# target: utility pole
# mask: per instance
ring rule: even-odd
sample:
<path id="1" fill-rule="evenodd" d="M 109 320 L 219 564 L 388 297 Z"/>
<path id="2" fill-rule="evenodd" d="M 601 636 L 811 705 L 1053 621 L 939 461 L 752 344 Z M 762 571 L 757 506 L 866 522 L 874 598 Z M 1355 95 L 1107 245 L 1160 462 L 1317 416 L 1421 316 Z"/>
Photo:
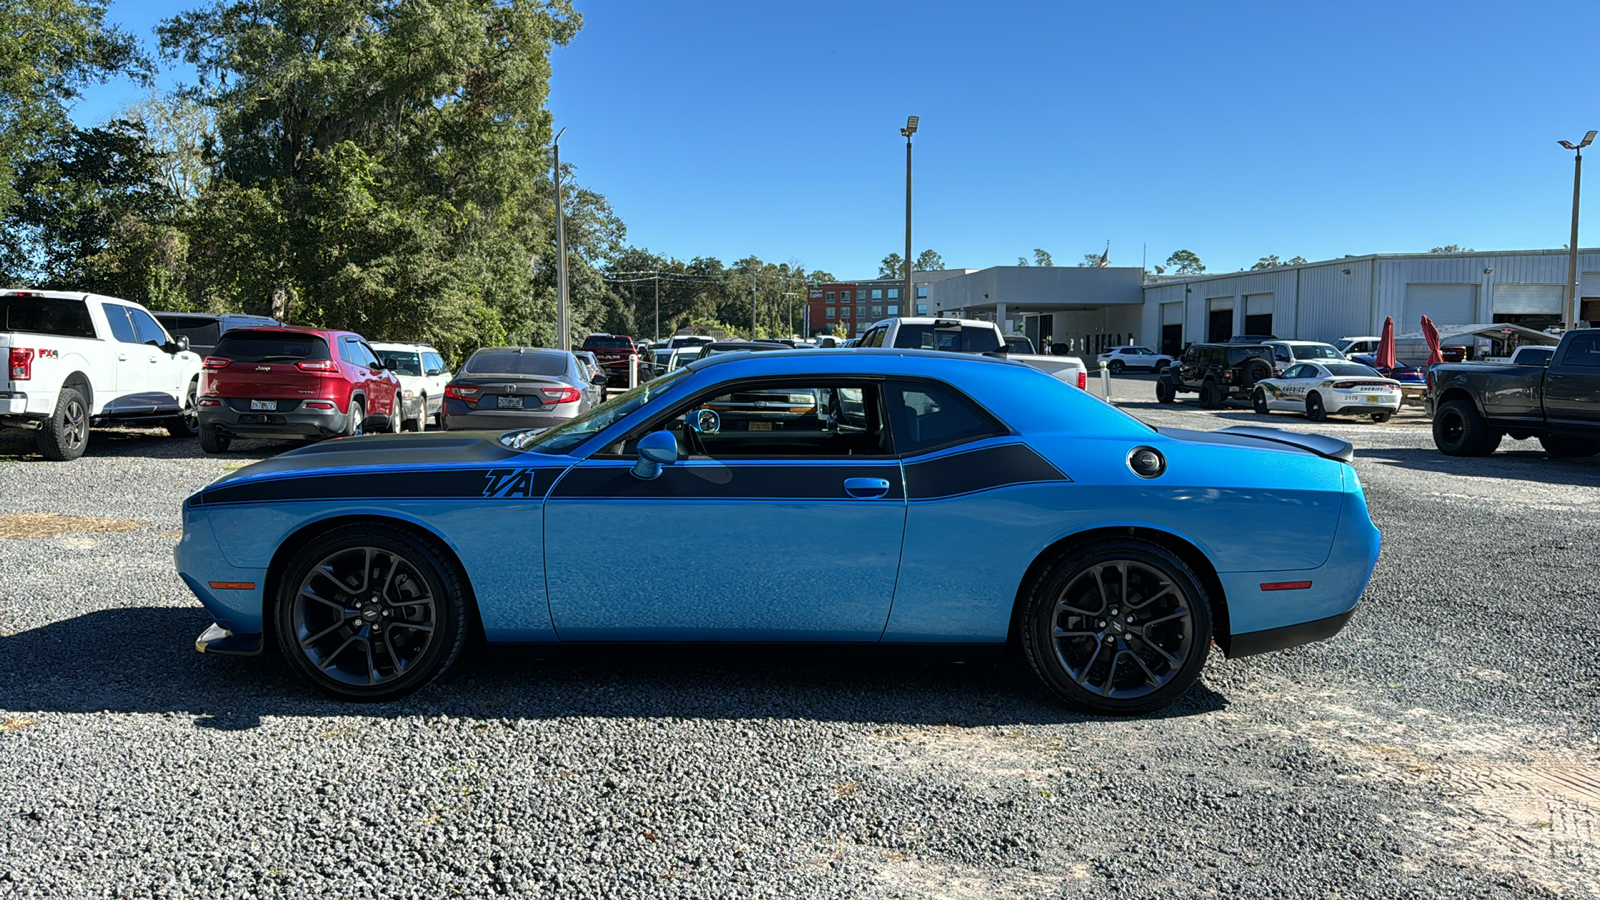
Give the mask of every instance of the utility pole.
<path id="1" fill-rule="evenodd" d="M 919 116 L 909 116 L 905 127 L 901 129 L 901 133 L 906 139 L 906 220 L 905 224 L 904 293 L 903 303 L 914 304 L 914 294 L 912 283 L 912 138 L 918 128 Z"/>
<path id="2" fill-rule="evenodd" d="M 558 294 L 557 311 L 558 349 L 569 352 L 571 348 L 571 339 L 568 321 L 568 289 L 567 258 L 564 231 L 564 214 L 561 185 L 562 176 L 559 152 L 559 141 L 565 130 L 564 126 L 554 138 L 554 149 L 556 214 L 558 253 Z"/>
<path id="3" fill-rule="evenodd" d="M 1579 221 L 1579 200 L 1581 181 L 1581 150 L 1591 144 L 1597 133 L 1591 129 L 1577 145 L 1567 141 L 1558 141 L 1561 146 L 1575 152 L 1574 186 L 1569 251 L 1568 288 L 1564 314 L 1564 330 L 1571 331 L 1576 327 L 1579 299 L 1578 239 Z"/>
<path id="4" fill-rule="evenodd" d="M 750 336 L 750 340 L 755 340 L 757 336 L 756 328 L 757 326 L 757 315 L 756 276 L 752 268 L 752 327 Z"/>
<path id="5" fill-rule="evenodd" d="M 659 273 L 653 277 L 655 284 L 655 340 L 658 344 L 661 338 L 660 329 L 659 304 Z"/>

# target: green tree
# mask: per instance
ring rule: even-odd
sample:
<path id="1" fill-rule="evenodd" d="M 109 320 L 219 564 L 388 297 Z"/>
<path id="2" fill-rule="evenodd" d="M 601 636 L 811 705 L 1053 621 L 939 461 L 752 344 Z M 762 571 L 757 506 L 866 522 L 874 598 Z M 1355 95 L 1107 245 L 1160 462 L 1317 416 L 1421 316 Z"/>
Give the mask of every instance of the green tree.
<path id="1" fill-rule="evenodd" d="M 1050 254 L 1045 250 L 1036 248 L 1033 252 L 1034 260 L 1035 264 L 1042 267 L 1053 267 L 1053 260 Z"/>
<path id="2" fill-rule="evenodd" d="M 1174 274 L 1187 275 L 1203 274 L 1207 269 L 1196 254 L 1191 251 L 1185 249 L 1176 251 L 1166 260 L 1166 266 L 1174 271 Z"/>
<path id="3" fill-rule="evenodd" d="M 917 271 L 929 272 L 943 270 L 944 264 L 941 255 L 932 249 L 926 249 L 919 254 L 913 268 Z"/>
<path id="4" fill-rule="evenodd" d="M 897 253 L 891 253 L 880 262 L 879 278 L 890 278 L 903 277 L 905 264 L 901 256 Z"/>
<path id="5" fill-rule="evenodd" d="M 186 95 L 215 113 L 214 179 L 195 202 L 189 251 L 200 303 L 265 308 L 287 320 L 350 328 L 375 339 L 427 339 L 454 356 L 481 343 L 555 343 L 554 193 L 550 173 L 550 119 L 546 109 L 552 47 L 567 44 L 582 23 L 566 0 L 272 0 L 217 0 L 165 21 L 158 30 L 164 52 L 195 66 L 199 83 Z M 616 313 L 598 265 L 620 248 L 625 230 L 602 196 L 574 182 L 565 184 L 573 333 L 592 328 Z"/>
<path id="6" fill-rule="evenodd" d="M 1029 261 L 1024 257 L 1019 256 L 1016 265 L 1020 267 L 1025 267 L 1029 266 Z"/>
<path id="7" fill-rule="evenodd" d="M 1084 254 L 1082 261 L 1078 263 L 1078 267 L 1097 267 L 1101 258 L 1099 253 L 1091 252 Z"/>
<path id="8" fill-rule="evenodd" d="M 9 0 L 0 4 L 0 217 L 19 201 L 14 181 L 19 167 L 72 135 L 67 111 L 89 85 L 100 83 L 115 75 L 129 76 L 138 82 L 148 82 L 151 67 L 132 35 L 104 23 L 109 0 Z"/>
<path id="9" fill-rule="evenodd" d="M 1257 270 L 1279 267 L 1285 264 L 1275 255 L 1260 258 L 1250 269 Z"/>
<path id="10" fill-rule="evenodd" d="M 1306 263 L 1307 261 L 1304 257 L 1296 255 L 1287 261 L 1286 265 L 1301 265 Z"/>

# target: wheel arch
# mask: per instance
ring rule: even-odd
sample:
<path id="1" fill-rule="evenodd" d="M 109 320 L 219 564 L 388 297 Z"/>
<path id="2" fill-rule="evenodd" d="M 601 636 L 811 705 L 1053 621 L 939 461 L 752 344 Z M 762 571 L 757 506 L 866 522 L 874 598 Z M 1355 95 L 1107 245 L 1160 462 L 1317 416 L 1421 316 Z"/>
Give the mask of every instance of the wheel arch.
<path id="1" fill-rule="evenodd" d="M 1445 389 L 1434 401 L 1434 416 L 1448 403 L 1457 400 L 1467 400 L 1479 415 L 1483 416 L 1483 410 L 1476 393 L 1458 385 L 1454 385 Z"/>
<path id="2" fill-rule="evenodd" d="M 1188 539 L 1172 532 L 1144 525 L 1099 526 L 1062 537 L 1039 552 L 1026 570 L 1016 590 L 1006 644 L 1012 648 L 1019 647 L 1021 620 L 1027 605 L 1027 591 L 1041 572 L 1059 557 L 1080 547 L 1106 540 L 1132 538 L 1144 540 L 1162 547 L 1177 556 L 1192 570 L 1206 592 L 1212 617 L 1212 639 L 1227 655 L 1231 642 L 1231 627 L 1225 590 L 1215 568 L 1203 551 Z"/>
<path id="3" fill-rule="evenodd" d="M 72 388 L 78 390 L 83 397 L 88 407 L 87 412 L 91 415 L 95 415 L 95 401 L 92 381 L 82 369 L 76 369 L 62 380 L 62 388 Z"/>
<path id="4" fill-rule="evenodd" d="M 384 525 L 418 533 L 457 568 L 466 589 L 466 606 L 469 612 L 471 634 L 481 640 L 484 633 L 481 617 L 470 573 L 452 543 L 436 530 L 417 520 L 401 516 L 369 512 L 338 515 L 303 523 L 283 538 L 268 564 L 262 592 L 262 621 L 266 639 L 271 639 L 283 570 L 294 556 L 319 537 L 339 528 L 352 525 Z"/>

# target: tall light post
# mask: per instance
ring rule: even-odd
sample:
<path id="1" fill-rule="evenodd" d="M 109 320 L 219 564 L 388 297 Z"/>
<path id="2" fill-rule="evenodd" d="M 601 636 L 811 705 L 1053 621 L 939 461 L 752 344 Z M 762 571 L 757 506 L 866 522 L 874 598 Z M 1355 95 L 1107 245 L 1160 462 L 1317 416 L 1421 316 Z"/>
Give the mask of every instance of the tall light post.
<path id="1" fill-rule="evenodd" d="M 557 310 L 558 348 L 564 351 L 570 351 L 571 345 L 568 317 L 568 291 L 567 258 L 564 231 L 564 214 L 561 185 L 562 176 L 559 152 L 559 141 L 565 130 L 564 126 L 556 135 L 553 142 L 554 149 L 556 217 L 558 252 L 558 287 Z"/>
<path id="2" fill-rule="evenodd" d="M 1579 292 L 1578 245 L 1579 213 L 1579 203 L 1581 180 L 1581 150 L 1591 144 L 1598 132 L 1594 130 L 1590 130 L 1577 145 L 1564 140 L 1557 142 L 1564 148 L 1575 152 L 1574 186 L 1569 250 L 1568 290 L 1565 307 L 1564 320 L 1564 328 L 1569 331 L 1575 328 L 1578 314 Z"/>
<path id="3" fill-rule="evenodd" d="M 908 116 L 907 122 L 900 132 L 906 139 L 906 210 L 904 267 L 905 271 L 903 304 L 913 302 L 912 275 L 912 138 L 918 128 L 919 116 Z"/>

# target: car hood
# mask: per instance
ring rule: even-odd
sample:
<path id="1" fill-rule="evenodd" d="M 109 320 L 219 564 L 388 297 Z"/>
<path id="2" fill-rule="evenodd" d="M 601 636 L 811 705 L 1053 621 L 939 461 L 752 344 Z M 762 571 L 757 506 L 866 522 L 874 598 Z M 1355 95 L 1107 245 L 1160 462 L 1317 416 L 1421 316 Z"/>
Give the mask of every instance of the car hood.
<path id="1" fill-rule="evenodd" d="M 495 464 L 523 454 L 500 443 L 501 431 L 453 432 L 375 435 L 330 440 L 295 449 L 229 473 L 210 484 L 202 494 L 241 483 L 298 475 L 332 474 L 352 470 L 472 467 Z"/>

